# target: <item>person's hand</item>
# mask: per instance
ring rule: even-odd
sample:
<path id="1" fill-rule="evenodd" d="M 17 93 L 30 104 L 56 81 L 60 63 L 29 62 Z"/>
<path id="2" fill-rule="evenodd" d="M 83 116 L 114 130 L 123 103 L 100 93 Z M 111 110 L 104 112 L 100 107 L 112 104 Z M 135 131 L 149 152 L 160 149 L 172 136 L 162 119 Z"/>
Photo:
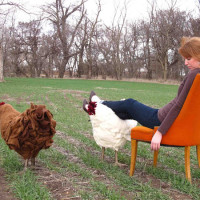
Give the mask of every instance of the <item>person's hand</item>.
<path id="1" fill-rule="evenodd" d="M 162 139 L 162 134 L 158 131 L 156 131 L 156 132 L 152 138 L 151 143 L 151 150 L 155 150 L 153 151 L 159 150 L 161 141 Z"/>

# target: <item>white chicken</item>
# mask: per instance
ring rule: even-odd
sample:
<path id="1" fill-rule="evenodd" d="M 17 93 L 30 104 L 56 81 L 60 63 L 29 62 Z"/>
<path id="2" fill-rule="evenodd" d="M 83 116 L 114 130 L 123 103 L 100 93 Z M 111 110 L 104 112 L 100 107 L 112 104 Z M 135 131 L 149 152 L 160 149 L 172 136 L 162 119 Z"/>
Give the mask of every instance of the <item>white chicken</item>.
<path id="1" fill-rule="evenodd" d="M 114 150 L 115 150 L 115 164 L 119 166 L 123 165 L 118 162 L 118 150 L 125 145 L 126 141 L 131 141 L 131 129 L 135 127 L 137 125 L 137 121 L 133 120 L 123 120 L 118 117 L 113 111 L 113 110 L 99 102 L 90 102 L 87 107 L 88 113 L 90 116 L 90 120 L 92 125 L 93 131 L 93 135 L 94 139 L 98 145 L 102 148 L 102 159 L 104 160 L 105 147 L 106 148 L 110 148 Z"/>

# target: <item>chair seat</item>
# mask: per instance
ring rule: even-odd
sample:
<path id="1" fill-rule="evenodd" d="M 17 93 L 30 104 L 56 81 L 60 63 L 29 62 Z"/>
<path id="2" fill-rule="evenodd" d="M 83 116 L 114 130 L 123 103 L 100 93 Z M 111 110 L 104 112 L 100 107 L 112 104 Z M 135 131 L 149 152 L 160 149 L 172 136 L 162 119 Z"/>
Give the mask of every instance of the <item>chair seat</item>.
<path id="1" fill-rule="evenodd" d="M 134 127 L 131 131 L 131 139 L 133 139 L 146 142 L 151 142 L 154 132 L 154 130 L 143 126 L 136 126 L 138 127 Z"/>
<path id="2" fill-rule="evenodd" d="M 168 146 L 178 146 L 182 147 L 187 146 L 193 146 L 200 145 L 200 134 L 198 135 L 193 135 L 191 134 L 183 137 L 180 131 L 178 135 L 173 129 L 170 129 L 166 135 L 163 135 L 161 143 L 161 145 Z M 131 131 L 131 139 L 138 140 L 138 141 L 151 142 L 151 140 L 155 132 L 157 131 L 158 127 L 156 127 L 153 129 L 148 128 L 143 126 L 136 126 L 138 127 L 134 127 Z"/>

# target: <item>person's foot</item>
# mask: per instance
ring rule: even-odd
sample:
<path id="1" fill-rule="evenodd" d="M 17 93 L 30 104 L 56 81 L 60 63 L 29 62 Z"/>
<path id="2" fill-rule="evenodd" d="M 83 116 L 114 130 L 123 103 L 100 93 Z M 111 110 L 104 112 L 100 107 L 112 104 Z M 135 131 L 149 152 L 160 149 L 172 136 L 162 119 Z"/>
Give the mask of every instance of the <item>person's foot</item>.
<path id="1" fill-rule="evenodd" d="M 84 99 L 83 102 L 83 110 L 88 113 L 88 110 L 86 109 L 86 105 L 88 105 L 88 103 L 86 99 Z"/>
<path id="2" fill-rule="evenodd" d="M 92 97 L 97 95 L 96 94 L 94 91 L 91 91 L 89 99 L 90 103 L 92 101 Z"/>

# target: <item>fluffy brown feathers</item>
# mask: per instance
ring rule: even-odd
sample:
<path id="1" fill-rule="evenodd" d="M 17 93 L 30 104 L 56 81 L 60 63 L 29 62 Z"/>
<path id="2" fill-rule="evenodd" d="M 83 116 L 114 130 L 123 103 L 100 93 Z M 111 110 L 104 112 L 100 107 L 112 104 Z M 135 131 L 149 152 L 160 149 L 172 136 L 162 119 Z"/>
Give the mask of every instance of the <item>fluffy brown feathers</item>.
<path id="1" fill-rule="evenodd" d="M 5 141 L 9 148 L 14 150 L 22 156 L 26 160 L 25 167 L 27 167 L 29 158 L 34 166 L 35 162 L 35 158 L 38 154 L 41 149 L 47 149 L 52 145 L 53 141 L 52 139 L 55 133 L 56 122 L 53 118 L 53 116 L 49 110 L 47 110 L 45 105 L 37 105 L 31 104 L 31 107 L 22 113 L 21 113 L 14 109 L 11 105 L 7 104 L 2 104 L 0 107 L 0 128 L 2 137 Z"/>

